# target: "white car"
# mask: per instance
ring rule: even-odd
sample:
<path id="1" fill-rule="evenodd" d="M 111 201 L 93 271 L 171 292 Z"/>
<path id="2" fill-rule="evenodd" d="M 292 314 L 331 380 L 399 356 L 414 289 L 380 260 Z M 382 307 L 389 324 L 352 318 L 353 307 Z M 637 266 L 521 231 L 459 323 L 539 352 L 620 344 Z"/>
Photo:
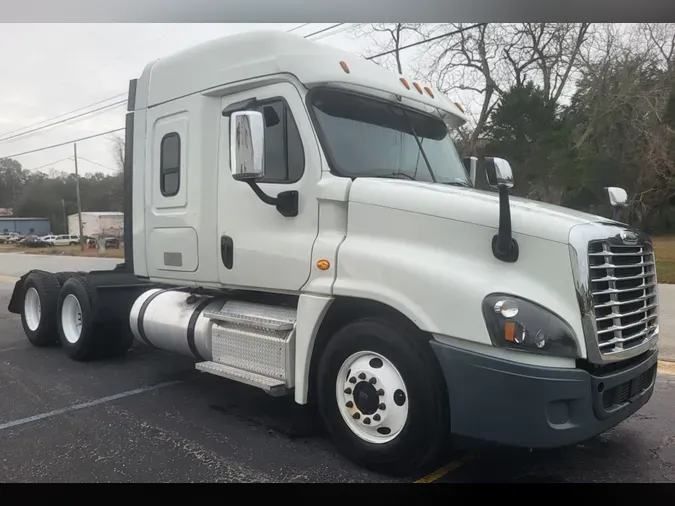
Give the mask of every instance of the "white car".
<path id="1" fill-rule="evenodd" d="M 69 235 L 65 234 L 65 235 L 52 236 L 48 239 L 43 239 L 47 242 L 55 246 L 62 246 L 75 245 L 79 243 L 79 236 L 75 235 Z"/>

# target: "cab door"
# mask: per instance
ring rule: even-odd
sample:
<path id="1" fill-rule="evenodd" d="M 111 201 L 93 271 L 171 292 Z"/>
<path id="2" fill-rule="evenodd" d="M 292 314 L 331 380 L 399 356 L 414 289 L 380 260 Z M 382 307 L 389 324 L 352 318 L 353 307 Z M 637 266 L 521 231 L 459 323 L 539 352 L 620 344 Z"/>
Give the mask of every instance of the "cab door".
<path id="1" fill-rule="evenodd" d="M 220 124 L 217 211 L 217 228 L 219 240 L 218 264 L 219 280 L 224 286 L 286 292 L 300 290 L 310 276 L 312 247 L 318 232 L 318 204 L 315 194 L 321 171 L 320 150 L 300 92 L 292 83 L 277 83 L 226 96 L 222 100 L 222 110 L 237 108 L 262 112 L 265 122 L 265 177 L 257 181 L 259 188 L 268 196 L 275 197 L 281 192 L 294 190 L 299 193 L 297 216 L 284 217 L 274 205 L 265 204 L 247 183 L 235 180 L 232 176 L 230 165 L 230 117 L 223 116 Z"/>

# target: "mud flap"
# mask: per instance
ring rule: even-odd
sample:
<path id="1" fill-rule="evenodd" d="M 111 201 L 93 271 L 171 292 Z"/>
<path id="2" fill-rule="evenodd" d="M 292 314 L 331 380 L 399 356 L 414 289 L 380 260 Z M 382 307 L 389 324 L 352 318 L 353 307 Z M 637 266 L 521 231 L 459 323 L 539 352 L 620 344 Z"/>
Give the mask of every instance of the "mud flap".
<path id="1" fill-rule="evenodd" d="M 22 313 L 23 305 L 23 300 L 24 292 L 23 285 L 27 277 L 31 274 L 35 272 L 45 272 L 40 270 L 31 270 L 22 276 L 16 283 L 8 305 L 8 311 L 11 313 L 20 315 Z"/>

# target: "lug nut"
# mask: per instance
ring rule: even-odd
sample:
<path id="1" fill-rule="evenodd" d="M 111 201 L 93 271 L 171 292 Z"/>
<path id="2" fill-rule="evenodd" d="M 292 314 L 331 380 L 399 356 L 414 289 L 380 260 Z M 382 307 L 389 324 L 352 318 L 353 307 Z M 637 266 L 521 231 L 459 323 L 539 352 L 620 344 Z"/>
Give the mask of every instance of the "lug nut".
<path id="1" fill-rule="evenodd" d="M 373 378 L 370 378 L 369 383 L 375 385 L 377 381 L 375 377 L 371 377 Z"/>
<path id="2" fill-rule="evenodd" d="M 346 407 L 351 409 L 353 407 L 353 403 L 352 401 L 348 401 L 346 404 Z"/>
<path id="3" fill-rule="evenodd" d="M 378 407 L 381 410 L 386 410 L 386 405 L 384 403 L 380 403 Z"/>
<path id="4" fill-rule="evenodd" d="M 357 412 L 352 415 L 354 419 L 358 420 L 360 418 L 360 414 L 361 413 Z"/>
<path id="5" fill-rule="evenodd" d="M 353 384 L 356 383 L 356 378 L 352 377 L 350 379 L 349 377 L 349 382 Z"/>
<path id="6" fill-rule="evenodd" d="M 384 395 L 384 391 L 383 389 L 379 389 L 377 392 L 378 396 L 382 396 Z"/>
<path id="7" fill-rule="evenodd" d="M 367 425 L 369 425 L 371 422 L 370 418 L 366 417 L 365 419 L 364 417 L 363 423 Z"/>
<path id="8" fill-rule="evenodd" d="M 381 418 L 379 414 L 375 414 L 373 417 L 373 420 L 377 422 L 378 422 L 382 419 Z"/>
<path id="9" fill-rule="evenodd" d="M 360 378 L 358 379 L 365 380 L 366 378 L 366 377 L 365 373 L 360 373 L 358 377 Z"/>
<path id="10" fill-rule="evenodd" d="M 346 388 L 344 391 L 344 393 L 350 395 L 348 394 L 352 394 L 352 389 L 350 388 Z"/>

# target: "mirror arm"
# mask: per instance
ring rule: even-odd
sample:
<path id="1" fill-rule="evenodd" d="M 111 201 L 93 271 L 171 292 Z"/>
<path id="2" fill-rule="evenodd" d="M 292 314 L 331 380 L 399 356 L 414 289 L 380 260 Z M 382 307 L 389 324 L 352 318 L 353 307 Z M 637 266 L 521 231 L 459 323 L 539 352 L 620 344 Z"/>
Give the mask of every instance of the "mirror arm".
<path id="1" fill-rule="evenodd" d="M 259 199 L 266 204 L 276 206 L 277 211 L 285 217 L 293 217 L 298 215 L 298 192 L 294 190 L 290 191 L 286 191 L 279 193 L 277 197 L 271 197 L 264 193 L 254 180 L 245 180 Z"/>
<path id="2" fill-rule="evenodd" d="M 492 244 L 493 255 L 500 260 L 511 263 L 516 262 L 519 256 L 519 249 L 517 241 L 512 236 L 510 205 L 507 185 L 499 185 L 499 225 L 498 234 L 493 237 Z"/>

